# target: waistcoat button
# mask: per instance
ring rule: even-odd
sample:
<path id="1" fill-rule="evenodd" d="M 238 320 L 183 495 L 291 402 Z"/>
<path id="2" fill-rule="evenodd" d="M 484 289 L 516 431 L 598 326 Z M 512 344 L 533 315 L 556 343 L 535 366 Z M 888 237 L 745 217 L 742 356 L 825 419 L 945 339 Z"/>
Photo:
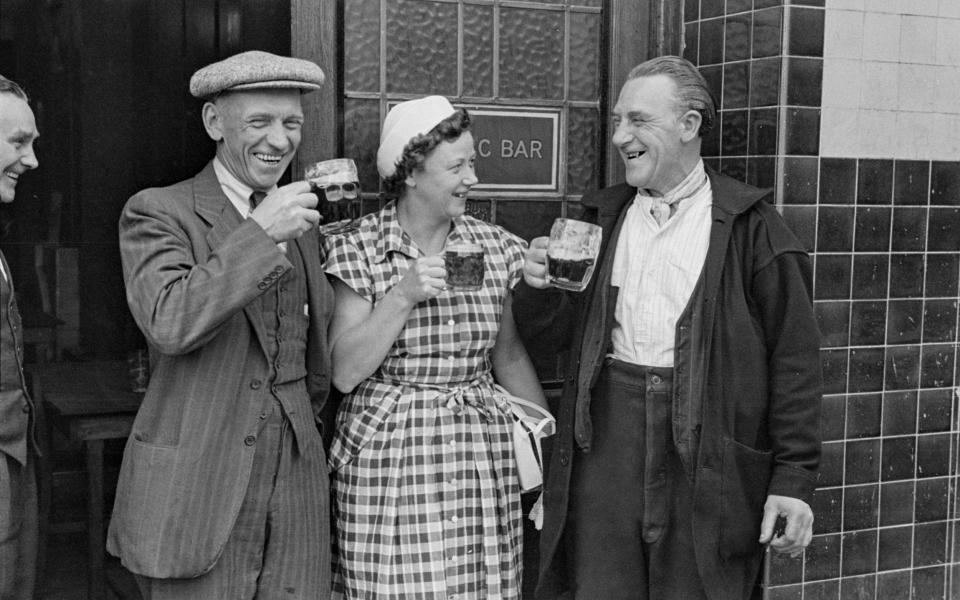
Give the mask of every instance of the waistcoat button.
<path id="1" fill-rule="evenodd" d="M 249 435 L 245 437 L 244 442 L 245 445 L 250 446 L 254 445 L 256 441 L 256 437 L 253 435 Z"/>

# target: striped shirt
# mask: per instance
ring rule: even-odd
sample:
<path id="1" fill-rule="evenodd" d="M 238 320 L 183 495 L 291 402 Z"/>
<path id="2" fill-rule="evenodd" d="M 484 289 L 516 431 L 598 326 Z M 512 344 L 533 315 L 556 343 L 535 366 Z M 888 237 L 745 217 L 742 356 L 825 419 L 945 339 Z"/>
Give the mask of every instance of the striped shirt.
<path id="1" fill-rule="evenodd" d="M 674 213 L 661 228 L 650 211 L 656 199 L 639 192 L 628 209 L 616 248 L 611 283 L 620 289 L 615 310 L 616 323 L 611 334 L 612 356 L 622 361 L 649 366 L 673 367 L 676 323 L 686 307 L 705 263 L 711 225 L 712 192 L 701 161 L 680 185 L 665 196 L 681 196 Z"/>

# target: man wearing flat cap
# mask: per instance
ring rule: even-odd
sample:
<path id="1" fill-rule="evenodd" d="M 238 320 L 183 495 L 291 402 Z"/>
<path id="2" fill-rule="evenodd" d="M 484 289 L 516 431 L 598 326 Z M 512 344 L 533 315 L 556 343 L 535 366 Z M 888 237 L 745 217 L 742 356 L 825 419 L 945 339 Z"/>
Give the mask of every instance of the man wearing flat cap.
<path id="1" fill-rule="evenodd" d="M 216 156 L 197 176 L 171 186 L 140 191 L 126 203 L 118 227 L 128 305 L 154 352 L 151 380 L 125 449 L 106 547 L 134 574 L 145 599 L 324 598 L 329 596 L 329 532 L 327 467 L 317 420 L 329 388 L 329 357 L 326 332 L 334 297 L 320 265 L 317 199 L 303 180 L 277 187 L 299 145 L 304 117 L 299 96 L 321 86 L 324 73 L 312 62 L 253 51 L 242 53 L 198 70 L 190 81 L 191 94 L 204 100 L 201 121 L 216 145 Z"/>

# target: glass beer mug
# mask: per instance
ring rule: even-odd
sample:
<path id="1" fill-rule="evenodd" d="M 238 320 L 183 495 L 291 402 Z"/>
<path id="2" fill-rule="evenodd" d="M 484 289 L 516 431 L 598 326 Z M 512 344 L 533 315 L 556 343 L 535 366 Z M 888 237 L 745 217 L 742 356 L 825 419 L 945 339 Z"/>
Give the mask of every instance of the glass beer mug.
<path id="1" fill-rule="evenodd" d="M 318 162 L 306 168 L 305 179 L 311 183 L 311 191 L 317 195 L 318 199 L 317 209 L 321 216 L 320 230 L 328 235 L 346 231 L 360 215 L 360 187 L 357 169 L 353 159 L 338 158 Z"/>

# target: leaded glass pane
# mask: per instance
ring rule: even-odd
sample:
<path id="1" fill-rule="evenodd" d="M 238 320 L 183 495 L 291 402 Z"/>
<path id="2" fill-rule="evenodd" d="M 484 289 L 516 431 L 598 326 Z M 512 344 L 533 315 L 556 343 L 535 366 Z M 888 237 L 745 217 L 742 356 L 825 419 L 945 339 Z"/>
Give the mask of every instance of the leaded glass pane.
<path id="1" fill-rule="evenodd" d="M 568 116 L 567 181 L 567 194 L 580 194 L 598 187 L 598 177 L 599 167 L 598 163 L 599 149 L 598 139 L 599 133 L 599 114 L 596 108 L 570 108 Z"/>
<path id="2" fill-rule="evenodd" d="M 500 21 L 500 96 L 512 98 L 563 99 L 563 54 L 564 30 L 563 13 L 559 11 L 538 10 L 502 7 Z"/>
<path id="3" fill-rule="evenodd" d="M 535 237 L 548 235 L 553 220 L 561 216 L 561 203 L 555 200 L 537 201 L 521 201 L 513 200 L 509 201 L 499 200 L 497 207 L 497 223 L 513 233 L 529 240 Z"/>
<path id="4" fill-rule="evenodd" d="M 379 63 L 380 41 L 379 2 L 367 0 L 346 0 L 344 4 L 344 36 L 349 42 L 349 51 L 343 53 L 344 71 L 344 86 L 346 90 L 354 91 L 375 92 L 379 91 Z"/>
<path id="5" fill-rule="evenodd" d="M 432 2 L 417 0 L 387 0 L 387 20 L 386 63 L 388 76 L 387 91 L 400 93 L 439 94 L 453 96 L 457 94 L 457 65 L 458 49 L 457 4 Z"/>
<path id="6" fill-rule="evenodd" d="M 375 194 L 379 189 L 379 178 L 376 167 L 376 152 L 379 145 L 379 131 L 380 123 L 379 102 L 375 100 L 368 100 L 345 98 L 344 103 L 344 156 L 353 159 L 357 165 L 362 191 Z"/>
<path id="7" fill-rule="evenodd" d="M 569 86 L 568 97 L 572 100 L 595 100 L 599 95 L 599 75 L 600 37 L 601 18 L 599 13 L 571 13 L 570 18 Z"/>
<path id="8" fill-rule="evenodd" d="M 575 6 L 603 7 L 603 0 L 572 0 L 571 4 Z"/>
<path id="9" fill-rule="evenodd" d="M 493 96 L 493 8 L 489 6 L 463 5 L 463 29 L 464 33 L 463 46 L 463 96 Z"/>

